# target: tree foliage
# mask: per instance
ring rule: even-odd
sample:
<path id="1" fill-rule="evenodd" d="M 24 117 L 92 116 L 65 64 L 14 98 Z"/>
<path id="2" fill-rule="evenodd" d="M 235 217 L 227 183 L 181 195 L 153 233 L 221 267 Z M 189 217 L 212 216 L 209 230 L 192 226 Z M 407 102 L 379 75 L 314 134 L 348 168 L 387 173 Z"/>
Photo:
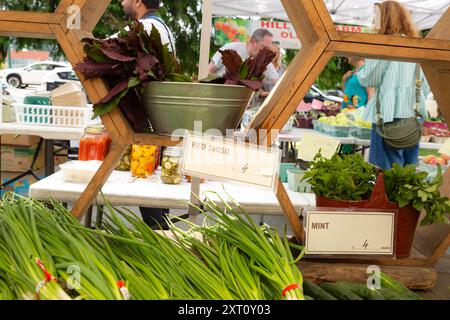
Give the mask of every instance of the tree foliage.
<path id="1" fill-rule="evenodd" d="M 161 17 L 172 31 L 176 40 L 176 49 L 181 63 L 182 69 L 186 74 L 193 75 L 197 74 L 200 46 L 201 12 L 201 0 L 161 0 L 162 5 L 159 11 Z M 49 40 L 0 37 L 0 64 L 5 59 L 8 46 L 11 46 L 18 50 L 25 48 L 40 50 L 44 49 L 50 51 L 53 58 L 63 57 L 62 51 L 55 40 Z M 112 0 L 104 15 L 93 32 L 95 37 L 104 38 L 119 31 L 126 23 L 120 0 Z M 328 64 L 316 82 L 320 89 L 331 89 L 342 86 L 342 75 L 351 68 L 344 58 L 334 57 Z M 5 10 L 37 11 L 46 12 L 53 12 L 61 0 L 38 0 L 34 1 L 24 0 L 7 0 L 0 3 L 0 9 Z M 298 50 L 286 50 L 286 55 L 284 59 L 285 64 L 289 64 L 295 56 Z M 211 56 L 219 48 L 211 41 Z"/>
<path id="2" fill-rule="evenodd" d="M 181 64 L 185 73 L 192 74 L 197 73 L 200 44 L 201 12 L 201 0 L 161 0 L 162 6 L 158 13 L 172 31 L 176 40 L 176 47 Z M 54 58 L 64 56 L 56 41 L 50 40 L 19 38 L 10 38 L 0 37 L 0 64 L 5 59 L 8 46 L 12 46 L 18 50 L 25 48 L 40 50 L 44 49 L 49 50 Z M 95 37 L 104 38 L 119 31 L 126 23 L 120 0 L 112 0 L 107 10 L 93 32 Z M 61 0 L 41 0 L 37 1 L 21 0 L 9 0 L 4 3 L 0 4 L 0 9 L 5 10 L 35 11 L 46 12 L 53 12 Z"/>

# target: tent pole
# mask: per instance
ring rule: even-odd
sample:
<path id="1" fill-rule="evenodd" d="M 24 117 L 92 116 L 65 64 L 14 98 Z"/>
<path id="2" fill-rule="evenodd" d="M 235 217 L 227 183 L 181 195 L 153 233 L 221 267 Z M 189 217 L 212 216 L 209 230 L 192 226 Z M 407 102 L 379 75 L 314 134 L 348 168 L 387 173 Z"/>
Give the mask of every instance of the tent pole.
<path id="1" fill-rule="evenodd" d="M 212 18 L 213 4 L 213 0 L 202 0 L 202 23 L 201 38 L 200 51 L 199 68 L 199 72 L 198 79 L 202 79 L 207 77 L 208 75 L 209 54 L 210 50 L 210 37 L 212 29 Z"/>

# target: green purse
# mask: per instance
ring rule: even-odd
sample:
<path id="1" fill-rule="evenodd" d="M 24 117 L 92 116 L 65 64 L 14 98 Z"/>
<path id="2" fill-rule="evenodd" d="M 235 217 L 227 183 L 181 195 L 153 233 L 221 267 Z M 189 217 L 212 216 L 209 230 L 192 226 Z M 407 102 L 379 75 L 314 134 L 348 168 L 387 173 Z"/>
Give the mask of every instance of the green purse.
<path id="1" fill-rule="evenodd" d="M 415 76 L 416 100 L 414 111 L 415 111 L 415 116 L 405 119 L 399 119 L 395 121 L 387 123 L 384 123 L 381 113 L 381 106 L 378 92 L 377 94 L 377 125 L 376 130 L 379 135 L 383 137 L 385 144 L 394 149 L 405 149 L 413 147 L 419 143 L 421 139 L 423 127 L 422 115 L 421 115 L 419 110 L 420 106 L 421 82 L 420 77 L 420 67 L 418 63 L 416 66 Z"/>

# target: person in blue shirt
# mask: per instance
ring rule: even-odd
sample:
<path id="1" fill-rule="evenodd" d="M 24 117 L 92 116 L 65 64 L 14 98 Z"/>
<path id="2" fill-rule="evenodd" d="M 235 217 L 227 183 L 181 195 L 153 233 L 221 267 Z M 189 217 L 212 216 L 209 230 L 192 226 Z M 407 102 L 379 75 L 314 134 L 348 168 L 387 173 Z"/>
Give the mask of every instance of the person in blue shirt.
<path id="1" fill-rule="evenodd" d="M 350 109 L 356 109 L 360 107 L 365 106 L 372 97 L 375 91 L 374 88 L 366 88 L 362 86 L 357 76 L 359 72 L 360 72 L 364 69 L 365 59 L 361 57 L 349 56 L 348 61 L 354 68 L 354 70 L 349 71 L 345 74 L 343 78 L 344 90 L 344 100 L 342 104 L 341 109 L 347 108 Z"/>
<path id="2" fill-rule="evenodd" d="M 416 103 L 416 63 L 371 59 L 367 59 L 364 70 L 358 73 L 358 78 L 361 84 L 368 87 L 375 87 L 380 101 L 381 116 L 384 123 L 389 123 L 415 116 L 414 107 Z M 410 164 L 417 164 L 419 152 L 419 143 L 412 147 L 401 149 L 395 149 L 388 146 L 381 135 L 377 133 L 376 126 L 377 119 L 376 112 L 376 98 L 370 100 L 363 114 L 363 120 L 373 122 L 372 128 L 369 161 L 383 169 L 390 169 L 395 162 L 403 166 Z M 396 1 L 385 1 L 375 5 L 375 27 L 379 34 L 407 37 L 420 38 L 421 35 L 414 23 L 411 14 L 403 5 Z M 420 73 L 421 89 L 418 95 L 420 102 L 419 112 L 422 116 L 426 116 L 425 100 L 430 91 L 429 85 L 422 71 Z"/>

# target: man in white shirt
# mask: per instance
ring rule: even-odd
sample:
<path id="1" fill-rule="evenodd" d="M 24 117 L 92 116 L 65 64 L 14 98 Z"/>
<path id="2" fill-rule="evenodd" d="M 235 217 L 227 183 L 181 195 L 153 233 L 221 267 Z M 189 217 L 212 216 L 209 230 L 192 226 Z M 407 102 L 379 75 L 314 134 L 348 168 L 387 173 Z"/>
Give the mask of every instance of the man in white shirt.
<path id="1" fill-rule="evenodd" d="M 169 44 L 169 50 L 175 53 L 175 43 L 174 38 L 172 33 L 164 22 L 156 14 L 160 4 L 160 0 L 123 0 L 121 4 L 124 10 L 125 14 L 127 18 L 135 20 L 139 20 L 144 26 L 145 30 L 150 33 L 153 26 L 157 28 L 161 36 L 161 40 L 163 44 Z"/>
<path id="2" fill-rule="evenodd" d="M 270 48 L 273 43 L 273 34 L 266 29 L 257 29 L 253 34 L 249 42 L 247 43 L 235 42 L 227 44 L 220 48 L 220 50 L 235 50 L 240 56 L 243 61 L 251 57 L 255 58 L 263 47 Z M 222 62 L 222 55 L 218 50 L 212 58 L 212 60 L 208 67 L 208 73 L 211 74 L 222 75 L 226 72 L 225 67 Z M 280 78 L 273 64 L 269 64 L 264 74 L 265 80 L 275 84 L 278 80 Z"/>

